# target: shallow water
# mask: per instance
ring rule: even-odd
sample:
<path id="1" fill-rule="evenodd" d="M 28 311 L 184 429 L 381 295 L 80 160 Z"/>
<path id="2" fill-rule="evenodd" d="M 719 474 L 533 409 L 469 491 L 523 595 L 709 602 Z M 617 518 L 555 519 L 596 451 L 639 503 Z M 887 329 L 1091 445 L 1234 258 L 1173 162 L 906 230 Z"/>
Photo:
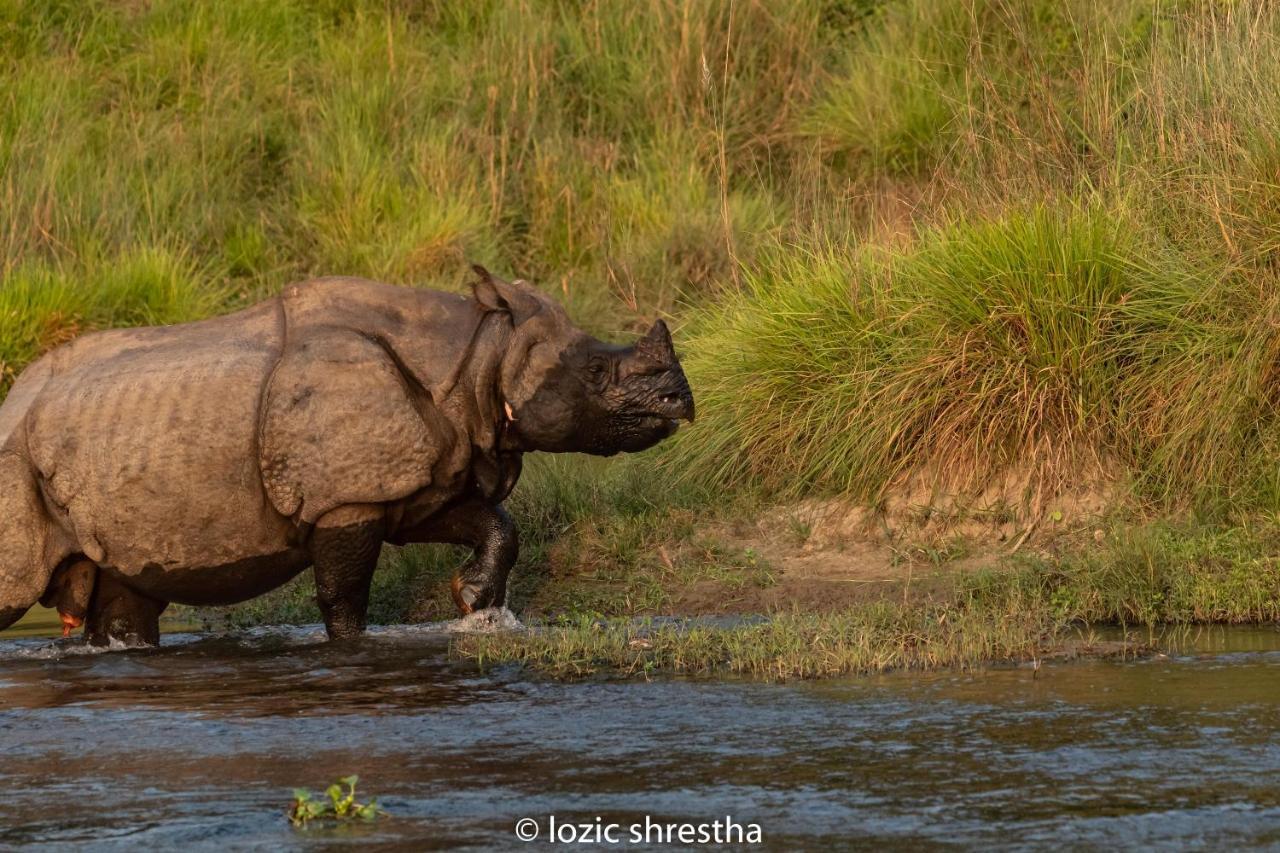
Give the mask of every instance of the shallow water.
<path id="1" fill-rule="evenodd" d="M 903 675 L 784 685 L 694 680 L 551 682 L 509 668 L 484 674 L 447 656 L 448 633 L 430 626 L 384 630 L 354 643 L 326 644 L 317 629 L 260 630 L 232 636 L 169 635 L 163 649 L 93 653 L 45 639 L 0 639 L 0 790 L 0 846 L 51 842 L 104 848 L 297 849 L 334 846 L 511 848 L 518 818 L 535 819 L 545 847 L 549 821 L 617 823 L 626 842 L 633 823 L 707 823 L 730 816 L 745 834 L 756 823 L 768 848 L 789 849 L 853 845 L 1027 847 L 1280 845 L 1280 630 L 1214 629 L 1184 639 L 1179 654 L 1141 661 L 1069 663 L 968 674 Z M 283 819 L 292 787 L 318 788 L 347 773 L 359 773 L 361 794 L 377 796 L 393 817 L 370 825 L 295 831 Z"/>

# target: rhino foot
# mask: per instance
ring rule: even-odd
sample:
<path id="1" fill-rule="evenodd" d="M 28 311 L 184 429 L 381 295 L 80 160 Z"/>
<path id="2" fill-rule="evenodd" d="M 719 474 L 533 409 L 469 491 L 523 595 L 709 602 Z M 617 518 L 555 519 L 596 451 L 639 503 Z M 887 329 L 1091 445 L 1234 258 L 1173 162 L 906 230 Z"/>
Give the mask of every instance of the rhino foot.
<path id="1" fill-rule="evenodd" d="M 460 573 L 454 577 L 451 583 L 451 591 L 453 600 L 461 615 L 468 615 L 478 610 L 493 606 L 500 603 L 496 599 L 495 588 L 491 585 L 465 581 Z"/>
<path id="2" fill-rule="evenodd" d="M 159 616 L 167 606 L 167 602 L 161 602 L 143 595 L 127 586 L 109 572 L 99 571 L 96 586 L 85 624 L 85 634 L 92 646 L 107 646 L 114 642 L 130 646 L 159 645 Z"/>

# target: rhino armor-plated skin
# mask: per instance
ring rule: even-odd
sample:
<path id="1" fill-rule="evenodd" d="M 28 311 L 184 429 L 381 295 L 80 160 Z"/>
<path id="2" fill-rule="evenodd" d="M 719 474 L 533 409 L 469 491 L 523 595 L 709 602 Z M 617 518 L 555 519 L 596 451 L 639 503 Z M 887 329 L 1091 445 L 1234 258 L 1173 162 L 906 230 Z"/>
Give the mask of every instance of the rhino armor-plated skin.
<path id="1" fill-rule="evenodd" d="M 382 542 L 448 542 L 473 547 L 475 554 L 452 583 L 460 611 L 501 604 L 517 548 L 515 527 L 500 505 L 517 482 L 523 453 L 535 450 L 610 453 L 645 449 L 675 431 L 677 419 L 693 420 L 693 399 L 662 321 L 632 348 L 603 344 L 575 328 L 559 305 L 523 282 L 504 282 L 480 268 L 472 297 L 340 277 L 287 286 L 279 296 L 231 315 L 177 326 L 114 330 L 90 334 L 52 351 L 23 371 L 0 409 L 0 629 L 17 620 L 36 600 L 57 607 L 69 628 L 85 620 L 90 641 L 158 642 L 158 615 L 167 603 L 223 605 L 260 595 L 313 565 L 318 601 L 331 638 L 363 631 L 369 585 Z"/>

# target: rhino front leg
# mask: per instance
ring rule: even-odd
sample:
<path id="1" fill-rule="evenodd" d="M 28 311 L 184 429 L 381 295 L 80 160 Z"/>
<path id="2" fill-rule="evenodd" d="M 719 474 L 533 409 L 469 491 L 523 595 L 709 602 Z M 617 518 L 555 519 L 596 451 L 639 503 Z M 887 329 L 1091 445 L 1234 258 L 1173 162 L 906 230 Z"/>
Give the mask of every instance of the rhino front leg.
<path id="1" fill-rule="evenodd" d="M 383 514 L 381 507 L 342 507 L 328 513 L 318 521 L 311 538 L 311 553 L 318 602 L 330 640 L 350 638 L 365 631 L 370 586 L 379 556 L 385 530 Z"/>
<path id="2" fill-rule="evenodd" d="M 474 500 L 454 508 L 438 521 L 436 540 L 473 546 L 474 555 L 452 580 L 451 589 L 455 604 L 463 616 L 484 608 L 502 606 L 505 601 L 507 579 L 518 555 L 518 531 L 510 516 L 501 506 Z"/>

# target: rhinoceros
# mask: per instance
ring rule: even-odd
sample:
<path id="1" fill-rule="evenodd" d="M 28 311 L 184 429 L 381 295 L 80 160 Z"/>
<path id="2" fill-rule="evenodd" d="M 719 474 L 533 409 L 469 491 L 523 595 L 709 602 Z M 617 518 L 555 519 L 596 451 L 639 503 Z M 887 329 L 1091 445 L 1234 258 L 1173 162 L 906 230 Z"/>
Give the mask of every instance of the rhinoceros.
<path id="1" fill-rule="evenodd" d="M 277 296 L 236 313 L 188 324 L 102 331 L 80 337 L 43 355 L 19 376 L 0 409 L 0 629 L 14 622 L 37 601 L 58 609 L 66 630 L 83 624 L 90 643 L 158 644 L 158 617 L 168 603 L 219 605 L 250 599 L 313 567 L 317 601 L 330 639 L 346 638 L 364 631 L 370 584 L 382 543 L 441 542 L 469 546 L 475 551 L 451 583 L 454 602 L 461 613 L 502 604 L 518 545 L 516 528 L 502 505 L 520 475 L 522 454 L 534 451 L 610 454 L 648 449 L 694 418 L 694 399 L 662 320 L 632 346 L 609 345 L 577 329 L 559 304 L 522 280 L 506 281 L 477 266 L 470 297 L 351 278 L 323 278 L 287 286 Z"/>

